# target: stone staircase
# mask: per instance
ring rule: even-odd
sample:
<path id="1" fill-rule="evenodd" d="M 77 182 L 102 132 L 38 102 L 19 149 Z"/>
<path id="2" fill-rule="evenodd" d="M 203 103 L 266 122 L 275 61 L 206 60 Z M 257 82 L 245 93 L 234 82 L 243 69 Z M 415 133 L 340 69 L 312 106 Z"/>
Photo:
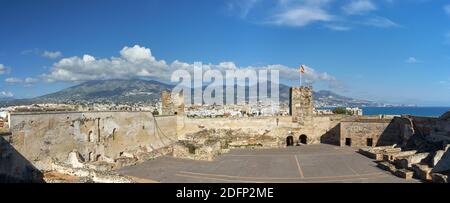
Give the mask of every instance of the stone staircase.
<path id="1" fill-rule="evenodd" d="M 381 147 L 375 147 L 363 148 L 359 150 L 361 154 L 376 160 L 378 167 L 391 173 L 399 177 L 407 179 L 417 178 L 425 182 L 446 183 L 450 182 L 450 150 L 449 152 L 450 145 L 446 145 L 437 151 L 425 152 L 419 152 L 415 150 L 403 151 L 399 148 L 393 146 Z"/>

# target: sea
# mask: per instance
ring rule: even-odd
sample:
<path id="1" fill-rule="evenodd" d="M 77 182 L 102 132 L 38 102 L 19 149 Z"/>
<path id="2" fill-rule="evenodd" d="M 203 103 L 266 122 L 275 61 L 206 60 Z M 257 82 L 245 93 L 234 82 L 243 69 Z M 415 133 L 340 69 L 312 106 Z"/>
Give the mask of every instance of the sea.
<path id="1" fill-rule="evenodd" d="M 366 116 L 375 115 L 412 115 L 416 116 L 435 117 L 439 117 L 450 110 L 450 107 L 364 107 L 360 108 L 363 110 L 363 115 L 368 115 Z M 326 107 L 328 108 L 319 108 L 322 109 L 335 109 L 331 107 Z"/>

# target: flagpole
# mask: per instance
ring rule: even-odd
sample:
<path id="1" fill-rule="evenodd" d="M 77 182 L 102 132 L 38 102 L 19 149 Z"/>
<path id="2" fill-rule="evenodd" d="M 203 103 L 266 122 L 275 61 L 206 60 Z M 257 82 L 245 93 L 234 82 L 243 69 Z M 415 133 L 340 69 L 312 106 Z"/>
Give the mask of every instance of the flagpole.
<path id="1" fill-rule="evenodd" d="M 305 70 L 304 65 L 301 65 L 300 68 L 300 88 L 303 84 L 303 77 Z"/>
<path id="2" fill-rule="evenodd" d="M 300 71 L 300 88 L 302 85 L 302 77 L 303 75 Z"/>

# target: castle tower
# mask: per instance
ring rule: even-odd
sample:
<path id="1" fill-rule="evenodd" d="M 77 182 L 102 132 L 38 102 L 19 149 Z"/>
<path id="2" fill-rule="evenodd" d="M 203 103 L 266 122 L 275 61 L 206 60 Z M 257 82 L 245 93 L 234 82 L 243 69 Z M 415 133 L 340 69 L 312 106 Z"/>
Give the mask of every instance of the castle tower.
<path id="1" fill-rule="evenodd" d="M 313 113 L 313 90 L 311 86 L 307 87 L 303 86 L 299 87 L 291 87 L 290 92 L 290 114 L 292 117 L 293 122 L 300 123 L 298 124 L 304 125 L 312 121 Z"/>
<path id="2" fill-rule="evenodd" d="M 161 108 L 161 115 L 172 115 L 173 113 L 173 103 L 171 97 L 171 93 L 167 91 L 162 91 L 161 96 L 162 107 Z"/>
<path id="3" fill-rule="evenodd" d="M 184 115 L 185 111 L 185 100 L 183 91 L 181 91 L 172 98 L 173 99 L 174 111 L 175 111 L 174 114 L 177 115 Z"/>
<path id="4" fill-rule="evenodd" d="M 179 94 L 172 95 L 172 93 L 168 91 L 162 91 L 161 95 L 162 109 L 161 107 L 162 113 L 162 115 L 184 115 L 184 110 L 185 106 L 184 101 L 184 96 L 183 92 L 177 93 Z"/>

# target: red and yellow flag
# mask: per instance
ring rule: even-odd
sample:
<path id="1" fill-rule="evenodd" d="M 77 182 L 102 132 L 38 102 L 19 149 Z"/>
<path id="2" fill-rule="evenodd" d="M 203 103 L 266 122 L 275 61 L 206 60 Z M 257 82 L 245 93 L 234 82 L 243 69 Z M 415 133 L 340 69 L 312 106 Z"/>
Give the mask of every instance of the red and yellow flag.
<path id="1" fill-rule="evenodd" d="M 300 69 L 300 73 L 303 74 L 305 73 L 305 66 L 303 65 L 301 65 Z"/>

